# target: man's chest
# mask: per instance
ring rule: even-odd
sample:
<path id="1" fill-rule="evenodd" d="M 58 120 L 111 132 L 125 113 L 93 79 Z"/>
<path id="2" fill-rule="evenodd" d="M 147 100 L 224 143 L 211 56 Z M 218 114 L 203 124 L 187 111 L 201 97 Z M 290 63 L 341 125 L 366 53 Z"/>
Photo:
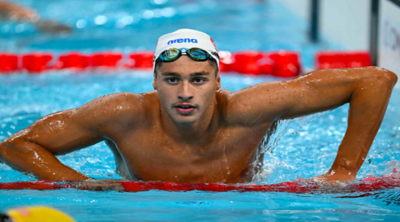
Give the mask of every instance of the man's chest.
<path id="1" fill-rule="evenodd" d="M 197 182 L 208 181 L 223 182 L 236 181 L 241 178 L 246 176 L 249 166 L 255 159 L 255 154 L 254 152 L 265 133 L 256 133 L 251 130 L 238 128 L 234 129 L 220 129 L 210 137 L 204 138 L 194 142 L 179 142 L 169 136 L 161 131 L 156 129 L 143 130 L 118 138 L 116 142 L 119 151 L 132 177 L 144 180 L 160 180 L 182 182 Z"/>

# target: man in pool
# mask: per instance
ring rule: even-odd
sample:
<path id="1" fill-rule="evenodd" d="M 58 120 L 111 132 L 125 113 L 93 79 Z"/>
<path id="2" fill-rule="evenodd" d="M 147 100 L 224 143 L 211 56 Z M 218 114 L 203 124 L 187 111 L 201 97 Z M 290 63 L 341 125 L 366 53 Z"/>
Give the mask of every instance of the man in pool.
<path id="1" fill-rule="evenodd" d="M 220 88 L 219 61 L 217 50 L 212 40 L 207 34 L 193 30 L 184 29 L 159 37 L 154 58 L 154 90 L 143 94 L 119 93 L 100 97 L 78 108 L 55 113 L 42 118 L 29 127 L 5 139 L 0 145 L 0 160 L 17 170 L 33 174 L 37 179 L 56 180 L 85 180 L 90 178 L 61 163 L 55 156 L 72 152 L 105 141 L 114 154 L 118 172 L 127 179 L 150 181 L 169 181 L 181 183 L 241 183 L 251 181 L 256 173 L 260 171 L 263 156 L 258 155 L 258 149 L 263 138 L 277 120 L 294 118 L 336 108 L 346 103 L 350 103 L 348 127 L 333 164 L 329 171 L 315 179 L 333 183 L 337 181 L 353 181 L 363 163 L 383 119 L 393 87 L 397 81 L 397 75 L 387 70 L 375 67 L 315 71 L 290 80 L 279 82 L 266 82 L 235 92 L 231 92 Z"/>

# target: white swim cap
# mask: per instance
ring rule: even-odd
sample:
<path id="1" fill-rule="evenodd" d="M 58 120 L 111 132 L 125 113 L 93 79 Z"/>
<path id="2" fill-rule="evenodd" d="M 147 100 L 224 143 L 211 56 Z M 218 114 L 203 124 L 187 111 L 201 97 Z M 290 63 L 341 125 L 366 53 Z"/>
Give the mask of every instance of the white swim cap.
<path id="1" fill-rule="evenodd" d="M 218 67 L 219 69 L 219 60 L 218 51 L 211 37 L 207 34 L 196 30 L 188 29 L 181 29 L 174 32 L 163 35 L 158 40 L 154 57 L 153 58 L 153 72 L 155 69 L 155 64 L 156 60 L 160 55 L 163 51 L 173 48 L 178 48 L 176 49 L 185 48 L 189 49 L 192 48 L 199 48 L 204 50 L 208 52 L 216 61 Z"/>

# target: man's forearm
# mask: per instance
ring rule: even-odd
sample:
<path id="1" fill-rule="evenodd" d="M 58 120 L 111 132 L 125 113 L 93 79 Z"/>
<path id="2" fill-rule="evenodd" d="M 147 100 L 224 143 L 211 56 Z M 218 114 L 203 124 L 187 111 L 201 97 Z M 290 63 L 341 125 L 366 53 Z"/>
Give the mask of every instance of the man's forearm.
<path id="1" fill-rule="evenodd" d="M 1 162 L 3 162 L 20 171 L 31 173 L 38 179 L 51 180 L 84 180 L 90 178 L 78 172 L 63 164 L 51 153 L 47 150 L 41 146 L 32 142 L 25 140 L 21 138 L 15 138 L 11 140 L 6 140 L 0 143 L 0 158 Z"/>
<path id="2" fill-rule="evenodd" d="M 8 19 L 16 20 L 20 20 L 32 22 L 35 22 L 39 20 L 39 16 L 35 10 L 18 5 L 11 2 L 0 0 L 0 17 L 2 16 L 11 17 Z"/>
<path id="3" fill-rule="evenodd" d="M 11 11 L 17 7 L 13 4 L 3 0 L 0 0 L 0 12 L 7 12 Z"/>
<path id="4" fill-rule="evenodd" d="M 386 70 L 374 69 L 375 73 L 368 79 L 361 79 L 351 97 L 347 131 L 339 148 L 337 156 L 330 171 L 331 174 L 337 173 L 342 174 L 347 174 L 351 177 L 355 178 L 357 173 L 364 161 L 367 155 L 371 145 L 381 124 L 387 108 L 393 87 L 397 80 L 397 77 L 392 73 Z"/>

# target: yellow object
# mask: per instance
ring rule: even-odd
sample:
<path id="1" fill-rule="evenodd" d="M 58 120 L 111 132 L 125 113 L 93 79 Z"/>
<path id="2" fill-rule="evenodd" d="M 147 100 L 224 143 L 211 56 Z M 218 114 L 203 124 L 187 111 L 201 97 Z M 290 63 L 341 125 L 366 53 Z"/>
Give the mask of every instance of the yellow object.
<path id="1" fill-rule="evenodd" d="M 13 222 L 76 222 L 71 217 L 64 213 L 56 209 L 50 207 L 44 206 L 34 206 L 30 207 L 25 207 L 14 209 L 7 211 L 7 214 Z"/>

